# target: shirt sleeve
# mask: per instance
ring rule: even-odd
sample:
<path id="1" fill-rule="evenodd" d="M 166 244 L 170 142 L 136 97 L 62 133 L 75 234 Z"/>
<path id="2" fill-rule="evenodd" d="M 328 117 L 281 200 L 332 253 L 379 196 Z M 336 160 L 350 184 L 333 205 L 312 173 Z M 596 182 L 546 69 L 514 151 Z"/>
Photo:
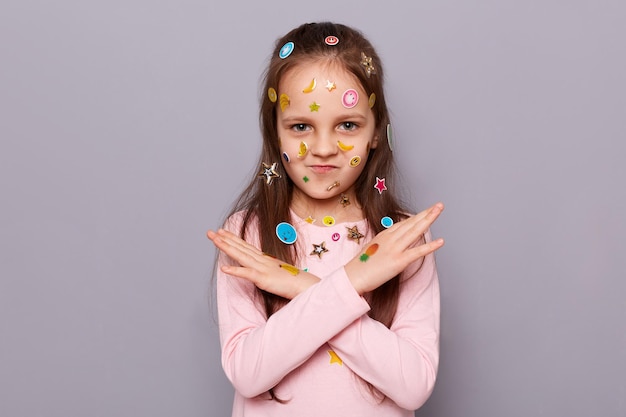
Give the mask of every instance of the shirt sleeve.
<path id="1" fill-rule="evenodd" d="M 225 373 L 237 391 L 242 395 L 249 398 L 257 396 L 276 386 L 287 374 L 306 361 L 321 346 L 368 311 L 370 307 L 366 301 L 358 295 L 348 280 L 342 267 L 294 298 L 286 305 L 267 319 L 254 285 L 242 279 L 227 275 L 220 271 L 220 265 L 232 262 L 227 256 L 220 254 L 217 271 L 217 295 L 220 337 L 222 349 L 222 365 Z"/>
<path id="2" fill-rule="evenodd" d="M 418 409 L 429 397 L 434 387 L 438 367 L 439 351 L 440 293 L 434 253 L 425 257 L 421 265 L 412 265 L 402 274 L 398 309 L 390 329 L 365 314 L 327 342 L 350 369 L 399 406 L 409 410 Z M 425 239 L 430 240 L 429 232 Z"/>

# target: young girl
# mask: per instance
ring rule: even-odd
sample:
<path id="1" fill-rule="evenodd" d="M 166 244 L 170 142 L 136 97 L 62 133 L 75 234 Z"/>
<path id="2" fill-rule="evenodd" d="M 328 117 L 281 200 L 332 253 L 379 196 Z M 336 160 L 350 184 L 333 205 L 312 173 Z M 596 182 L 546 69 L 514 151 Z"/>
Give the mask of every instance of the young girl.
<path id="1" fill-rule="evenodd" d="M 223 369 L 236 390 L 232 416 L 325 416 L 409 416 L 427 400 L 433 388 L 438 368 L 439 290 L 433 252 L 443 245 L 443 239 L 432 240 L 428 229 L 444 208 L 440 203 L 411 217 L 394 195 L 392 139 L 383 86 L 383 67 L 372 45 L 358 31 L 336 23 L 303 24 L 278 40 L 266 73 L 260 112 L 263 144 L 258 173 L 245 190 L 222 229 L 206 233 L 220 251 L 217 272 L 217 293 Z"/>

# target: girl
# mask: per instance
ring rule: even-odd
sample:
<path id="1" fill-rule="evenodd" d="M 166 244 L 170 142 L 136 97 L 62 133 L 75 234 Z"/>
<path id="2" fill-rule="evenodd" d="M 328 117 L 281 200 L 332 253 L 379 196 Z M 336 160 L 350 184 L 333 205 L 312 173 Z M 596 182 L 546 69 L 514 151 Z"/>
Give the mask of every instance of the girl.
<path id="1" fill-rule="evenodd" d="M 384 93 L 382 65 L 373 47 L 358 31 L 336 23 L 303 24 L 278 40 L 266 73 L 260 113 L 263 142 L 259 172 L 241 196 L 222 229 L 206 233 L 220 251 L 217 273 L 217 293 L 223 369 L 236 390 L 232 416 L 325 416 L 409 416 L 427 400 L 433 388 L 438 368 L 439 290 L 433 252 L 443 245 L 443 239 L 432 240 L 428 229 L 444 208 L 440 203 L 412 217 L 393 195 L 392 139 Z"/>

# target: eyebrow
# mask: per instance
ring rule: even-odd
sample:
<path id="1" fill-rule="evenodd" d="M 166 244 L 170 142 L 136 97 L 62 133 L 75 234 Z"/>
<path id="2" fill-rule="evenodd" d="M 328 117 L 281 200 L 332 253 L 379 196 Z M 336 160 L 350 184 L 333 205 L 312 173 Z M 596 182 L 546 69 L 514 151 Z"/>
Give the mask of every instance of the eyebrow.
<path id="1" fill-rule="evenodd" d="M 286 123 L 294 123 L 298 122 L 299 123 L 311 121 L 316 119 L 307 115 L 303 116 L 299 116 L 293 115 L 294 116 L 289 116 L 281 119 L 281 122 Z M 356 113 L 351 113 L 349 114 L 345 114 L 335 117 L 336 121 L 365 120 L 368 118 L 362 114 Z"/>

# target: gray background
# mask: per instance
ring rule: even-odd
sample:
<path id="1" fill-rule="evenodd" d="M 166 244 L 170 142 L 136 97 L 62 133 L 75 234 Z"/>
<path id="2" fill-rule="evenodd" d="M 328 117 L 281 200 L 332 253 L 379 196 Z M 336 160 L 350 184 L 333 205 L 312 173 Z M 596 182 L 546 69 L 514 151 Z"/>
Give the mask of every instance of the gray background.
<path id="1" fill-rule="evenodd" d="M 438 255 L 443 306 L 440 375 L 434 394 L 417 415 L 438 417 L 533 416 L 626 416 L 626 265 L 624 252 L 626 87 L 626 4 L 621 1 L 359 1 L 298 3 L 274 0 L 247 3 L 186 0 L 33 1 L 3 0 L 0 6 L 0 188 L 2 196 L 0 242 L 0 416 L 228 416 L 233 392 L 220 367 L 216 326 L 209 307 L 210 277 L 214 252 L 203 232 L 215 227 L 252 172 L 259 147 L 257 111 L 260 75 L 275 38 L 302 22 L 326 19 L 347 23 L 365 31 L 386 63 L 388 96 L 396 132 L 396 152 L 410 198 L 418 209 L 441 199 L 448 207 L 433 231 L 448 241 Z"/>

